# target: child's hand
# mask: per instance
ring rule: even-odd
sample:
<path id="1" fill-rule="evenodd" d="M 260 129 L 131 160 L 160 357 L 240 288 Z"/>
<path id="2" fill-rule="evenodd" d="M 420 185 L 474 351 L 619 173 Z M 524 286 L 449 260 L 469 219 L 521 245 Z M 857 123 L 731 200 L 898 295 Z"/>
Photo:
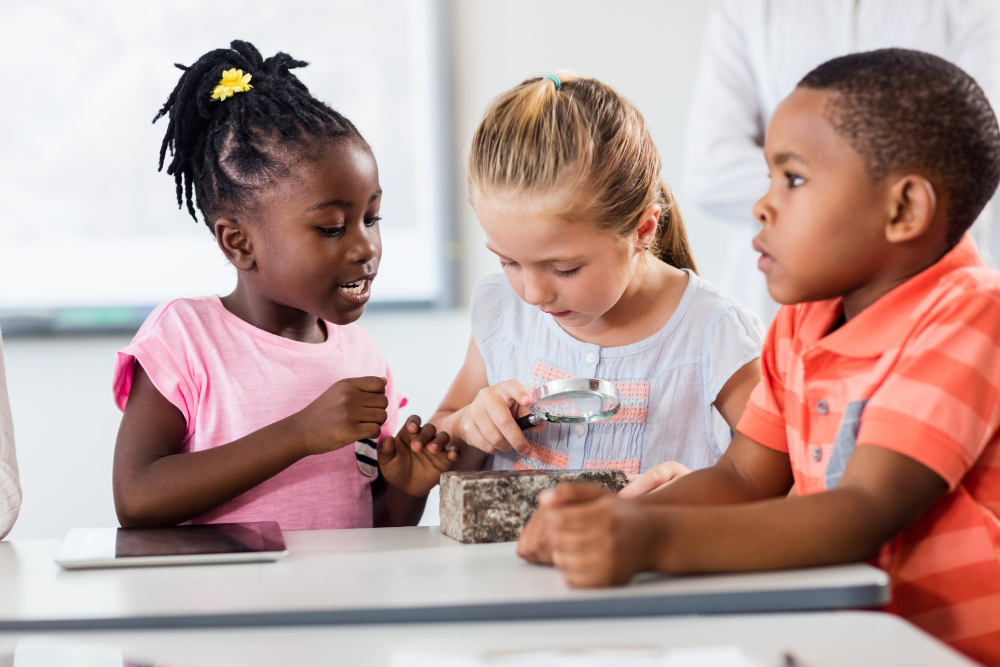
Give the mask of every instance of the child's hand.
<path id="1" fill-rule="evenodd" d="M 652 559 L 653 536 L 645 517 L 645 508 L 640 504 L 622 499 L 609 490 L 596 485 L 567 483 L 539 495 L 540 508 L 544 508 L 544 530 L 553 564 L 560 569 L 568 584 L 577 587 L 591 587 L 624 584 L 636 573 L 648 569 L 647 565 Z"/>
<path id="2" fill-rule="evenodd" d="M 532 393 L 521 383 L 515 380 L 507 380 L 496 385 L 480 390 L 463 415 L 459 426 L 462 440 L 471 445 L 489 454 L 515 450 L 523 456 L 530 451 L 530 446 L 523 433 L 514 420 L 529 413 L 528 407 L 533 399 Z M 543 428 L 543 424 L 535 428 Z"/>
<path id="3" fill-rule="evenodd" d="M 552 559 L 548 540 L 549 532 L 546 523 L 546 507 L 540 506 L 531 516 L 522 531 L 518 539 L 517 550 L 518 556 L 535 564 L 552 565 Z"/>
<path id="4" fill-rule="evenodd" d="M 682 464 L 671 461 L 659 464 L 641 474 L 631 477 L 630 483 L 617 494 L 622 498 L 632 498 L 646 494 L 664 487 L 692 471 Z"/>
<path id="5" fill-rule="evenodd" d="M 379 466 L 383 476 L 389 483 L 413 497 L 424 497 L 439 481 L 441 473 L 450 469 L 451 465 L 459 456 L 458 447 L 449 443 L 450 437 L 446 432 L 438 432 L 432 424 L 421 426 L 421 419 L 415 415 L 409 418 L 395 437 L 387 436 L 378 444 L 378 456 Z"/>
<path id="6" fill-rule="evenodd" d="M 320 454 L 335 450 L 365 438 L 377 438 L 387 418 L 388 399 L 385 394 L 386 378 L 368 376 L 344 379 L 335 383 L 305 408 L 293 416 L 305 438 L 308 454 Z"/>

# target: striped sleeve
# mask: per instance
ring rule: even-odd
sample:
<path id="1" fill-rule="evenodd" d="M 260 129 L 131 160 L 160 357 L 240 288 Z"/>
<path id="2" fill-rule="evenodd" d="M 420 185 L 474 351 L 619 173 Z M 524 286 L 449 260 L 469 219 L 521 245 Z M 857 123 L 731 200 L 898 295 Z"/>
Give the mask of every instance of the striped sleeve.
<path id="1" fill-rule="evenodd" d="M 791 338 L 796 310 L 787 306 L 781 308 L 768 330 L 760 357 L 761 371 L 761 380 L 752 392 L 745 411 L 736 429 L 758 443 L 779 451 L 788 452 L 785 416 L 785 373 L 788 367 L 787 360 L 782 358 L 790 353 Z"/>
<path id="2" fill-rule="evenodd" d="M 1000 327 L 1000 295 L 992 291 L 971 291 L 953 298 L 905 343 L 895 367 L 868 401 L 857 441 L 861 445 L 882 446 L 912 458 L 939 474 L 952 490 L 979 458 L 1000 423 L 1000 349 L 996 337 Z"/>

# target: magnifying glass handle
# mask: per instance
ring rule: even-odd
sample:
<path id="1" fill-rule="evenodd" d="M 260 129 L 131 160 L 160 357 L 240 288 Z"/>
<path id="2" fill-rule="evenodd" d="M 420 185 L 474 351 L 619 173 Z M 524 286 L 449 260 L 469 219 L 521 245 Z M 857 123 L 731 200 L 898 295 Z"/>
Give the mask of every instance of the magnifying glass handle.
<path id="1" fill-rule="evenodd" d="M 546 420 L 533 413 L 517 418 L 516 423 L 521 430 L 526 430 L 535 426 L 536 426 Z"/>

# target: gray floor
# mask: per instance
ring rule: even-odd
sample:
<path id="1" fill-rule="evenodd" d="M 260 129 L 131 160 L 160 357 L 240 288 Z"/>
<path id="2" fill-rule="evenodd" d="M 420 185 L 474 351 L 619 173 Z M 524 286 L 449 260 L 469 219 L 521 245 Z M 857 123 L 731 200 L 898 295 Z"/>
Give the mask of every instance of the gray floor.
<path id="1" fill-rule="evenodd" d="M 70 528 L 117 526 L 111 491 L 111 463 L 120 414 L 113 404 L 110 385 L 115 353 L 129 342 L 130 336 L 13 338 L 3 341 L 24 499 L 19 520 L 10 535 L 10 539 L 61 538 Z M 409 400 L 406 414 L 431 415 L 463 361 L 470 333 L 467 311 L 404 310 L 400 311 L 370 311 L 358 322 L 374 335 L 390 363 L 398 385 Z M 437 497 L 430 498 L 423 523 L 437 524 Z"/>

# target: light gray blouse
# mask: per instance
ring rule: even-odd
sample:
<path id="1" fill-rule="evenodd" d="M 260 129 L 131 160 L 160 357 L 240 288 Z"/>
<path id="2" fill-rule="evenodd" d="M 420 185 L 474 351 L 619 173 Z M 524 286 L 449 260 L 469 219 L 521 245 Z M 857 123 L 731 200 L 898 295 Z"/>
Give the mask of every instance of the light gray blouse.
<path id="1" fill-rule="evenodd" d="M 607 348 L 582 342 L 567 334 L 551 316 L 520 300 L 500 273 L 485 277 L 472 294 L 472 331 L 477 346 L 485 361 L 490 385 L 514 378 L 531 388 L 564 377 L 588 377 L 614 382 L 622 396 L 622 407 L 617 415 L 603 422 L 579 425 L 546 423 L 544 430 L 525 433 L 533 449 L 527 457 L 510 452 L 488 458 L 486 469 L 594 469 L 615 468 L 630 473 L 642 472 L 664 461 L 677 461 L 695 470 L 717 462 L 731 440 L 730 428 L 712 404 L 723 386 L 739 368 L 759 356 L 765 330 L 758 317 L 690 271 L 688 285 L 675 312 L 662 329 L 649 338 L 627 346 Z"/>

